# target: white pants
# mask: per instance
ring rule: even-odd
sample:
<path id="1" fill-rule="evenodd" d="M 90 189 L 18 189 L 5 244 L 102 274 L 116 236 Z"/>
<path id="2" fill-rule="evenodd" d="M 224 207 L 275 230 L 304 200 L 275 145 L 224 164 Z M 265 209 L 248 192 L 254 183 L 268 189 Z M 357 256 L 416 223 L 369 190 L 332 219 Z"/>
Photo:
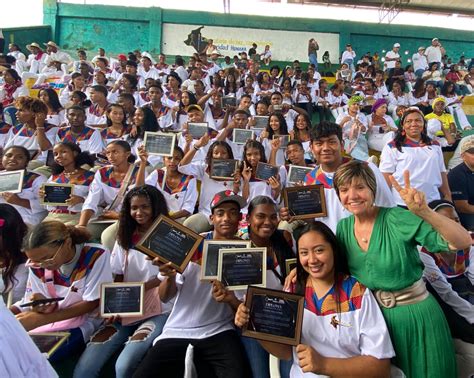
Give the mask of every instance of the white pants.
<path id="1" fill-rule="evenodd" d="M 464 129 L 467 127 L 471 127 L 471 126 L 461 105 L 462 104 L 457 104 L 453 105 L 447 106 L 450 113 L 454 116 L 455 116 L 456 126 L 459 128 Z M 457 117 L 457 122 L 456 120 Z"/>
<path id="2" fill-rule="evenodd" d="M 345 105 L 346 106 L 341 106 L 337 108 L 333 109 L 330 109 L 331 112 L 334 118 L 337 119 L 337 117 L 341 114 L 345 113 L 348 107 Z"/>

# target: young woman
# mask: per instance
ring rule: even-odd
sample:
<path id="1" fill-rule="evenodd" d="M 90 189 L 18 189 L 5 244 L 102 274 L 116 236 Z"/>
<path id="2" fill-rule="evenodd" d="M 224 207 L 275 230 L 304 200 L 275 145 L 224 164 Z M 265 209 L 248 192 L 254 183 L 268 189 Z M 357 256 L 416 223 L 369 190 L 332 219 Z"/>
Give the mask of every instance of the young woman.
<path id="1" fill-rule="evenodd" d="M 268 123 L 266 128 L 260 135 L 260 140 L 265 150 L 265 154 L 266 160 L 270 160 L 272 149 L 272 143 L 275 138 L 274 136 L 279 136 L 283 138 L 288 138 L 289 134 L 286 120 L 280 112 L 276 112 L 269 115 Z M 279 165 L 285 165 L 285 156 L 283 148 L 279 148 L 277 151 L 274 164 Z"/>
<path id="2" fill-rule="evenodd" d="M 41 89 L 38 96 L 40 100 L 44 102 L 47 106 L 48 110 L 46 117 L 46 122 L 53 125 L 58 126 L 62 125 L 66 121 L 65 111 L 61 105 L 57 94 L 55 90 L 51 88 L 47 88 L 45 89 Z"/>
<path id="3" fill-rule="evenodd" d="M 293 130 L 289 133 L 292 140 L 298 140 L 303 146 L 305 153 L 305 158 L 308 162 L 312 162 L 314 160 L 312 154 L 310 144 L 311 144 L 310 135 L 311 124 L 310 117 L 304 114 L 298 114 L 295 119 L 295 126 Z"/>
<path id="4" fill-rule="evenodd" d="M 236 192 L 239 192 L 238 183 L 227 181 L 217 181 L 209 177 L 211 163 L 213 159 L 234 159 L 232 148 L 225 141 L 216 141 L 212 143 L 208 150 L 205 160 L 193 162 L 193 158 L 199 149 L 205 147 L 209 142 L 209 138 L 206 134 L 196 142 L 193 147 L 185 154 L 178 167 L 178 171 L 186 175 L 189 175 L 201 181 L 201 186 L 198 213 L 193 215 L 186 219 L 184 225 L 199 233 L 208 231 L 212 229 L 209 218 L 211 213 L 210 208 L 210 203 L 216 193 L 227 190 L 232 189 Z"/>
<path id="5" fill-rule="evenodd" d="M 79 229 L 72 226 L 67 226 L 57 221 L 43 223 L 36 225 L 25 239 L 24 248 L 28 260 L 26 264 L 30 269 L 25 297 L 10 308 L 27 331 L 39 332 L 68 331 L 70 335 L 67 342 L 60 346 L 50 358 L 50 362 L 54 362 L 69 359 L 71 355 L 83 349 L 90 337 L 103 321 L 93 314 L 99 304 L 100 292 L 100 284 L 112 281 L 109 253 L 101 245 L 85 243 L 90 239 L 90 234 L 84 229 Z M 42 306 L 21 307 L 22 304 L 41 299 L 60 297 L 65 299 Z"/>
<path id="6" fill-rule="evenodd" d="M 83 205 L 78 225 L 78 227 L 83 228 L 89 227 L 94 237 L 99 239 L 102 232 L 109 224 L 97 224 L 89 225 L 89 222 L 93 216 L 98 217 L 104 220 L 110 220 L 110 223 L 114 223 L 119 217 L 119 213 L 122 203 L 120 199 L 116 200 L 118 194 L 124 196 L 129 187 L 134 184 L 136 175 L 137 169 L 133 164 L 136 158 L 132 155 L 130 145 L 126 142 L 119 139 L 108 144 L 106 148 L 106 155 L 110 165 L 101 168 L 95 173 L 93 181 L 90 185 L 89 192 Z"/>
<path id="7" fill-rule="evenodd" d="M 260 162 L 267 163 L 264 147 L 260 142 L 254 140 L 250 140 L 244 145 L 243 154 L 243 163 L 241 167 L 241 183 L 242 197 L 248 202 L 252 201 L 256 196 L 263 195 L 271 198 L 276 202 L 279 198 L 282 188 L 281 182 L 286 182 L 286 172 L 284 166 L 280 166 L 280 171 L 278 175 L 272 177 L 266 181 L 259 180 L 255 178 L 258 164 Z M 242 213 L 247 213 L 247 209 L 243 207 Z"/>
<path id="8" fill-rule="evenodd" d="M 349 100 L 344 92 L 345 84 L 340 80 L 336 80 L 333 86 L 329 92 L 328 99 L 330 106 L 330 110 L 332 114 L 335 119 L 340 115 L 344 113 L 347 108 L 347 105 Z"/>
<path id="9" fill-rule="evenodd" d="M 27 96 L 29 92 L 27 88 L 23 85 L 20 77 L 17 72 L 13 69 L 6 69 L 3 73 L 4 84 L 0 88 L 0 103 L 5 107 L 13 105 L 16 99 L 21 96 Z"/>
<path id="10" fill-rule="evenodd" d="M 27 167 L 30 160 L 30 155 L 27 149 L 21 146 L 12 146 L 5 148 L 2 159 L 2 165 L 5 171 L 13 171 L 24 170 L 24 175 L 22 189 L 21 193 L 4 192 L 0 194 L 0 203 L 7 203 L 13 206 L 20 214 L 22 218 L 27 225 L 35 225 L 41 222 L 47 213 L 39 201 L 39 191 L 42 185 L 46 181 L 46 177 L 28 170 Z"/>
<path id="11" fill-rule="evenodd" d="M 224 94 L 227 96 L 231 95 L 232 96 L 236 96 L 237 93 L 239 89 L 238 80 L 238 76 L 237 72 L 233 69 L 228 69 L 227 72 L 225 80 L 224 90 Z"/>
<path id="12" fill-rule="evenodd" d="M 368 128 L 368 124 L 367 117 L 360 110 L 360 105 L 364 100 L 363 96 L 353 95 L 348 102 L 348 110 L 337 117 L 335 122 L 341 126 L 343 132 L 344 146 L 346 153 L 359 160 L 366 161 L 369 157 L 368 145 L 366 135 Z"/>
<path id="13" fill-rule="evenodd" d="M 48 110 L 46 105 L 40 100 L 30 97 L 20 97 L 15 101 L 15 105 L 17 112 L 16 116 L 18 120 L 19 124 L 10 128 L 6 138 L 5 147 L 14 146 L 22 146 L 31 152 L 37 166 L 44 164 L 46 162 L 47 150 L 53 146 L 58 127 L 47 123 L 46 118 Z"/>
<path id="14" fill-rule="evenodd" d="M 84 78 L 80 72 L 74 72 L 71 76 L 70 82 L 60 93 L 59 99 L 62 106 L 66 106 L 70 99 L 71 95 L 74 91 L 79 91 L 85 94 L 87 86 Z"/>
<path id="15" fill-rule="evenodd" d="M 47 361 L 46 357 L 42 355 L 25 330 L 4 303 L 4 297 L 16 297 L 17 290 L 22 288 L 19 299 L 24 295 L 28 271 L 24 264 L 26 258 L 21 249 L 24 238 L 27 232 L 26 226 L 23 222 L 19 213 L 11 205 L 0 204 L 0 269 L 1 273 L 0 282 L 0 323 L 2 327 L 2 336 L 0 340 L 0 347 L 3 355 L 0 361 L 0 370 L 4 376 L 15 377 L 54 378 L 58 376 Z"/>
<path id="16" fill-rule="evenodd" d="M 122 140 L 126 140 L 131 129 L 127 123 L 124 109 L 121 105 L 117 104 L 111 104 L 107 110 L 107 128 L 101 130 L 101 135 L 106 145 L 112 141 L 119 139 Z"/>
<path id="17" fill-rule="evenodd" d="M 267 288 L 278 290 L 282 290 L 285 278 L 287 274 L 286 269 L 286 260 L 295 257 L 295 253 L 292 247 L 294 245 L 291 234 L 289 232 L 277 229 L 279 222 L 277 206 L 273 200 L 269 197 L 261 195 L 254 198 L 248 205 L 248 227 L 239 230 L 239 235 L 242 239 L 251 241 L 253 247 L 267 247 Z M 241 339 L 245 347 L 250 364 L 254 377 L 270 377 L 269 364 L 269 354 L 259 344 L 255 339 L 243 337 Z M 280 376 L 284 378 L 289 376 L 289 371 L 291 367 L 291 362 L 282 360 L 280 362 Z"/>
<path id="18" fill-rule="evenodd" d="M 79 106 L 85 109 L 89 108 L 92 104 L 90 100 L 87 99 L 87 95 L 84 93 L 80 91 L 74 91 L 70 94 L 69 99 L 71 106 Z"/>
<path id="19" fill-rule="evenodd" d="M 265 98 L 270 98 L 272 92 L 274 91 L 273 84 L 271 83 L 269 74 L 266 72 L 259 72 L 257 76 L 257 81 L 256 92 L 257 100 L 259 100 Z"/>
<path id="20" fill-rule="evenodd" d="M 427 96 L 425 83 L 423 79 L 418 79 L 415 84 L 412 91 L 409 94 L 409 105 L 418 107 L 425 115 L 430 113 L 433 110 L 429 104 Z"/>
<path id="21" fill-rule="evenodd" d="M 20 214 L 12 205 L 6 204 L 0 204 L 0 270 L 2 273 L 2 282 L 0 282 L 4 290 L 0 290 L 0 302 L 3 298 L 8 308 L 13 303 L 19 300 L 24 296 L 28 274 L 28 268 L 25 266 L 26 258 L 22 250 L 22 242 L 28 231 L 27 226 L 24 222 Z"/>
<path id="22" fill-rule="evenodd" d="M 317 97 L 315 100 L 316 108 L 319 118 L 319 122 L 325 121 L 329 121 L 332 115 L 330 109 L 329 97 L 328 84 L 324 78 L 319 81 L 319 89 L 315 91 Z"/>
<path id="23" fill-rule="evenodd" d="M 145 171 L 148 155 L 143 145 L 139 150 L 140 166 L 137 175 L 137 180 L 136 185 L 139 186 L 145 183 L 159 189 L 166 201 L 169 212 L 169 217 L 182 222 L 188 217 L 192 215 L 197 201 L 198 195 L 196 180 L 193 176 L 183 174 L 178 171 L 178 167 L 184 156 L 183 150 L 179 147 L 175 146 L 172 156 L 164 157 L 164 168 L 157 169 L 152 172 L 145 178 Z"/>
<path id="24" fill-rule="evenodd" d="M 156 188 L 147 185 L 133 189 L 126 195 L 120 215 L 120 224 L 117 237 L 111 257 L 111 264 L 115 282 L 145 282 L 145 307 L 143 316 L 131 318 L 124 318 L 116 317 L 108 324 L 102 327 L 91 339 L 76 366 L 74 373 L 75 377 L 98 376 L 102 367 L 116 352 L 121 351 L 115 363 L 115 375 L 119 378 L 131 377 L 156 337 L 160 335 L 172 306 L 172 302 L 161 303 L 158 291 L 160 280 L 156 277 L 159 273 L 159 268 L 151 263 L 144 254 L 134 249 L 135 245 L 160 215 L 169 215 L 164 197 Z"/>
<path id="25" fill-rule="evenodd" d="M 336 79 L 341 80 L 346 84 L 350 83 L 352 80 L 352 72 L 347 63 L 342 63 L 339 70 L 336 73 Z"/>
<path id="26" fill-rule="evenodd" d="M 385 322 L 374 298 L 369 290 L 348 273 L 347 262 L 332 231 L 320 221 L 305 225 L 298 240 L 297 269 L 297 281 L 290 291 L 304 296 L 304 310 L 301 343 L 296 347 L 264 341 L 259 342 L 268 352 L 284 360 L 290 360 L 293 356 L 293 362 L 290 377 L 302 377 L 309 373 L 316 376 L 361 376 L 388 377 L 390 372 L 390 360 L 394 354 Z M 249 309 L 241 303 L 235 317 L 235 324 L 241 327 L 249 322 Z"/>
<path id="27" fill-rule="evenodd" d="M 197 100 L 195 96 L 192 92 L 186 90 L 182 92 L 180 100 L 178 105 L 172 108 L 172 119 L 174 123 L 173 130 L 180 131 L 182 130 L 183 126 L 188 120 L 187 114 L 187 110 L 190 105 L 197 105 Z"/>
<path id="28" fill-rule="evenodd" d="M 456 363 L 453 345 L 446 320 L 435 299 L 427 292 L 425 284 L 422 279 L 422 266 L 416 246 L 421 245 L 434 253 L 468 248 L 472 241 L 470 235 L 461 225 L 431 210 L 427 205 L 423 193 L 411 186 L 411 172 L 405 171 L 403 188 L 392 176 L 390 181 L 409 211 L 399 207 L 387 208 L 374 205 L 374 200 L 378 189 L 373 171 L 363 162 L 352 161 L 339 167 L 333 181 L 335 189 L 343 206 L 353 214 L 339 222 L 337 228 L 337 238 L 347 257 L 350 271 L 360 282 L 375 292 L 375 296 L 387 323 L 396 354 L 394 362 L 409 377 L 427 376 L 432 377 L 456 376 Z M 407 124 L 416 113 L 408 113 L 403 122 L 405 129 Z M 423 177 L 432 177 L 426 169 Z M 412 354 L 413 349 L 420 351 L 416 355 Z M 422 159 L 430 160 L 426 153 Z M 416 174 L 413 174 L 413 182 L 416 182 Z M 415 124 L 422 125 L 421 119 Z"/>
<path id="29" fill-rule="evenodd" d="M 462 102 L 465 96 L 458 96 L 455 91 L 455 84 L 446 80 L 440 91 L 442 96 L 446 99 L 447 107 L 450 113 L 457 118 L 457 126 L 461 129 L 471 129 L 472 127 L 468 120 L 464 111 L 462 107 Z"/>
<path id="30" fill-rule="evenodd" d="M 67 202 L 68 206 L 45 206 L 49 213 L 45 220 L 46 221 L 58 220 L 67 225 L 76 225 L 79 221 L 83 203 L 88 194 L 90 186 L 94 178 L 94 172 L 83 169 L 82 165 L 88 165 L 92 167 L 94 164 L 94 160 L 88 152 L 82 152 L 80 148 L 77 144 L 69 142 L 60 142 L 55 145 L 53 149 L 54 159 L 55 163 L 52 168 L 52 176 L 48 178 L 47 183 L 68 184 L 74 185 L 73 192 Z M 39 198 L 44 198 L 45 193 L 43 188 L 39 190 Z"/>
<path id="31" fill-rule="evenodd" d="M 180 100 L 182 93 L 180 88 L 182 81 L 180 77 L 174 72 L 171 72 L 167 77 L 167 89 L 164 94 L 163 103 L 169 107 L 173 107 L 176 103 L 176 102 Z"/>
<path id="32" fill-rule="evenodd" d="M 239 88 L 238 92 L 237 92 L 236 96 L 239 101 L 243 94 L 246 94 L 250 96 L 251 96 L 252 102 L 255 103 L 257 102 L 256 90 L 253 77 L 249 75 L 245 77 L 245 85 Z"/>
<path id="33" fill-rule="evenodd" d="M 387 101 L 384 99 L 378 99 L 372 107 L 372 114 L 368 116 L 368 144 L 369 148 L 381 152 L 386 143 L 390 142 L 393 138 L 395 133 L 398 129 L 391 117 L 387 115 Z"/>
<path id="34" fill-rule="evenodd" d="M 144 140 L 144 136 L 146 131 L 156 132 L 161 130 L 156 117 L 152 109 L 148 107 L 144 106 L 144 107 L 137 108 L 134 114 L 132 127 L 129 134 L 126 138 L 126 142 L 131 146 L 131 150 L 134 156 L 138 156 L 138 149 L 142 144 Z M 154 155 L 149 157 L 149 161 L 152 166 L 154 166 L 161 162 L 162 160 L 161 156 Z"/>
<path id="35" fill-rule="evenodd" d="M 293 83 L 291 79 L 287 77 L 282 82 L 281 86 L 282 90 L 281 92 L 283 99 L 283 103 L 290 105 L 294 104 L 293 103 L 293 98 L 294 92 Z"/>
<path id="36" fill-rule="evenodd" d="M 398 116 L 396 114 L 396 110 L 398 106 L 408 106 L 409 102 L 408 95 L 402 91 L 401 86 L 399 82 L 394 82 L 392 86 L 392 90 L 388 93 L 388 111 L 392 116 L 393 119 L 398 119 Z"/>

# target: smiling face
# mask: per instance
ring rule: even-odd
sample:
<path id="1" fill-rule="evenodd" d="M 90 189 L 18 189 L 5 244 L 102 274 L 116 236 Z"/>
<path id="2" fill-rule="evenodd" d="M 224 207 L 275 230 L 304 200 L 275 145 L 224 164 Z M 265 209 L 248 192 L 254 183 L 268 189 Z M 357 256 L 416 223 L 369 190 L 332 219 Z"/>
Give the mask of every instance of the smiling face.
<path id="1" fill-rule="evenodd" d="M 316 231 L 310 231 L 303 234 L 298 241 L 298 258 L 303 268 L 313 280 L 322 280 L 326 281 L 334 276 L 334 253 L 331 244 L 327 242 L 323 235 Z"/>
<path id="2" fill-rule="evenodd" d="M 342 145 L 336 134 L 330 136 L 315 140 L 311 144 L 311 148 L 314 156 L 316 160 L 319 164 L 331 165 L 340 160 L 342 155 Z"/>
<path id="3" fill-rule="evenodd" d="M 144 226 L 151 225 L 153 218 L 153 210 L 149 200 L 146 196 L 141 195 L 137 195 L 132 197 L 130 201 L 130 214 L 132 218 L 139 224 L 137 225 Z"/>
<path id="4" fill-rule="evenodd" d="M 30 122 L 34 120 L 35 114 L 34 112 L 30 110 L 25 107 L 21 107 L 17 109 L 16 116 L 19 122 L 23 124 L 29 123 Z"/>
<path id="5" fill-rule="evenodd" d="M 2 164 L 6 171 L 12 171 L 25 169 L 28 163 L 28 158 L 25 154 L 23 150 L 18 148 L 13 147 L 6 150 L 2 158 Z"/>
<path id="6" fill-rule="evenodd" d="M 249 217 L 249 224 L 251 236 L 256 236 L 261 239 L 269 239 L 273 234 L 277 228 L 279 221 L 277 211 L 275 206 L 270 204 L 264 204 L 260 205 L 256 205 Z"/>
<path id="7" fill-rule="evenodd" d="M 77 157 L 77 152 L 71 150 L 68 146 L 62 144 L 58 144 L 54 146 L 53 150 L 53 154 L 55 162 L 59 165 L 63 167 L 73 164 L 74 164 L 75 160 L 76 155 Z"/>
<path id="8" fill-rule="evenodd" d="M 274 115 L 272 115 L 269 119 L 269 125 L 272 130 L 276 133 L 279 132 L 280 128 L 280 121 L 278 117 Z"/>
<path id="9" fill-rule="evenodd" d="M 419 112 L 414 112 L 407 115 L 404 120 L 402 127 L 405 132 L 407 137 L 414 140 L 419 140 L 424 127 L 424 118 Z"/>
<path id="10" fill-rule="evenodd" d="M 240 209 L 237 203 L 233 202 L 225 202 L 215 208 L 210 216 L 211 223 L 214 225 L 214 235 L 215 239 L 233 239 L 238 229 L 239 221 L 241 220 L 241 216 Z"/>
<path id="11" fill-rule="evenodd" d="M 368 213 L 372 210 L 374 202 L 374 195 L 373 193 L 365 181 L 360 178 L 355 178 L 350 182 L 339 185 L 339 197 L 342 204 L 348 211 L 355 215 L 363 215 Z"/>
<path id="12" fill-rule="evenodd" d="M 142 126 L 144 123 L 145 115 L 142 109 L 141 108 L 137 108 L 135 112 L 133 117 L 133 121 L 136 126 Z"/>
<path id="13" fill-rule="evenodd" d="M 382 117 L 386 115 L 388 109 L 386 104 L 382 104 L 384 105 L 379 106 L 375 112 L 376 115 L 380 117 Z"/>
<path id="14" fill-rule="evenodd" d="M 261 154 L 259 149 L 257 148 L 251 147 L 246 150 L 245 154 L 245 158 L 252 168 L 255 169 L 260 161 L 261 159 Z"/>

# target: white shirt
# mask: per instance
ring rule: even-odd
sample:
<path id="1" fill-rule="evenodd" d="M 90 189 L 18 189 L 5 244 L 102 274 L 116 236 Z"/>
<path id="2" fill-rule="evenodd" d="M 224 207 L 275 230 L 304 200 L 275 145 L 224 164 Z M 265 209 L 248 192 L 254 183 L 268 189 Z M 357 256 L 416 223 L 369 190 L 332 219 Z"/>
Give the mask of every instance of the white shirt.
<path id="1" fill-rule="evenodd" d="M 45 217 L 47 213 L 43 206 L 39 202 L 39 190 L 43 184 L 48 179 L 44 176 L 33 172 L 25 172 L 25 176 L 23 182 L 23 187 L 21 192 L 16 194 L 19 198 L 29 200 L 30 208 L 28 208 L 15 204 L 11 204 L 19 213 L 26 224 L 34 226 L 40 223 Z M 0 195 L 0 203 L 7 203 L 4 198 Z"/>
<path id="2" fill-rule="evenodd" d="M 422 147 L 418 146 L 412 147 L 405 145 L 401 147 L 402 152 L 398 151 L 393 141 L 383 147 L 381 155 L 379 168 L 382 173 L 391 173 L 398 183 L 403 186 L 404 182 L 403 174 L 406 169 L 410 172 L 410 182 L 412 187 L 425 193 L 427 203 L 440 198 L 439 188 L 442 184 L 442 178 L 441 173 L 446 172 L 443 156 L 441 148 L 437 143 L 432 145 Z M 392 187 L 392 193 L 398 206 L 399 205 L 406 206 L 396 189 Z"/>
<path id="3" fill-rule="evenodd" d="M 343 52 L 341 59 L 341 63 L 343 63 L 347 60 L 349 60 L 353 61 L 356 55 L 355 51 L 347 51 L 347 50 Z"/>
<path id="4" fill-rule="evenodd" d="M 439 46 L 429 46 L 425 51 L 425 55 L 429 64 L 433 62 L 437 62 L 441 63 L 442 57 L 442 55 L 441 50 Z M 440 69 L 440 67 L 437 68 Z"/>
<path id="5" fill-rule="evenodd" d="M 71 131 L 71 127 L 64 127 L 59 129 L 55 137 L 55 143 L 63 141 L 69 141 L 78 144 L 82 151 L 86 151 L 92 154 L 104 152 L 103 151 L 105 148 L 103 139 L 99 130 L 85 126 L 83 130 L 78 136 L 73 135 Z"/>
<path id="6" fill-rule="evenodd" d="M 365 289 L 362 294 L 362 303 L 355 310 L 338 313 L 331 313 L 326 315 L 318 314 L 305 307 L 303 317 L 301 343 L 312 347 L 325 357 L 340 358 L 348 358 L 358 356 L 370 356 L 380 359 L 393 358 L 395 354 L 386 324 L 381 311 L 375 299 L 369 290 Z M 293 363 L 290 374 L 291 378 L 316 377 L 326 377 L 326 376 L 307 373 L 303 373 L 299 365 L 295 347 L 293 347 Z M 331 322 L 334 317 L 339 323 L 335 328 Z"/>
<path id="7" fill-rule="evenodd" d="M 58 302 L 59 309 L 65 309 L 81 301 L 94 301 L 100 298 L 100 287 L 102 283 L 113 282 L 110 264 L 110 253 L 99 244 L 85 243 L 86 244 L 76 245 L 76 257 L 85 255 L 84 259 L 76 260 L 73 269 L 77 271 L 74 276 L 76 280 L 62 284 L 53 284 L 58 297 L 64 297 L 64 299 Z M 48 298 L 52 297 L 43 281 L 44 275 L 44 269 L 32 269 L 30 268 L 25 297 L 14 306 L 20 309 L 19 304 L 29 302 L 30 296 L 34 293 L 39 293 Z M 87 320 L 80 327 L 85 342 L 87 342 L 94 332 L 102 322 L 102 319 L 98 318 L 91 313 Z M 55 275 L 60 276 L 59 270 Z"/>
<path id="8" fill-rule="evenodd" d="M 385 56 L 387 58 L 394 59 L 399 59 L 400 57 L 399 53 L 396 52 L 392 50 L 390 51 L 388 51 Z M 385 65 L 387 69 L 395 68 L 395 65 L 396 61 L 394 60 L 390 60 L 392 61 L 385 61 Z"/>
<path id="9" fill-rule="evenodd" d="M 172 190 L 166 185 L 166 168 L 155 170 L 146 178 L 145 183 L 158 188 L 165 198 L 169 212 L 177 212 L 181 210 L 187 211 L 192 215 L 197 201 L 198 193 L 196 180 L 193 176 L 184 175 L 178 187 Z"/>
<path id="10" fill-rule="evenodd" d="M 183 82 L 187 80 L 189 76 L 189 75 L 186 69 L 182 66 L 178 66 L 174 71 L 180 77 L 182 81 Z"/>
<path id="11" fill-rule="evenodd" d="M 403 106 L 407 106 L 409 105 L 409 101 L 408 96 L 406 93 L 402 93 L 402 95 L 397 97 L 398 96 L 395 96 L 393 92 L 391 92 L 388 94 L 388 98 L 389 106 L 394 106 L 396 107 L 401 105 Z"/>
<path id="12" fill-rule="evenodd" d="M 418 53 L 416 53 L 412 55 L 412 59 L 414 72 L 421 69 L 425 70 L 428 69 L 428 64 L 427 59 L 425 55 Z"/>

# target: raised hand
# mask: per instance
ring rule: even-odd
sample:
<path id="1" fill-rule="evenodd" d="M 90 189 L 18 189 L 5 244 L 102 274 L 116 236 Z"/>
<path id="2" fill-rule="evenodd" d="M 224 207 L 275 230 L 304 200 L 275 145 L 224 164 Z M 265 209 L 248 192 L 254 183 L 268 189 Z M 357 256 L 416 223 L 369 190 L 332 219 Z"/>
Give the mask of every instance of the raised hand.
<path id="1" fill-rule="evenodd" d="M 426 202 L 425 194 L 421 192 L 416 189 L 411 187 L 410 180 L 410 175 L 407 169 L 404 173 L 404 187 L 401 186 L 392 175 L 388 176 L 392 185 L 397 191 L 403 200 L 410 211 L 419 216 L 420 216 L 427 211 L 429 212 L 430 210 Z"/>

